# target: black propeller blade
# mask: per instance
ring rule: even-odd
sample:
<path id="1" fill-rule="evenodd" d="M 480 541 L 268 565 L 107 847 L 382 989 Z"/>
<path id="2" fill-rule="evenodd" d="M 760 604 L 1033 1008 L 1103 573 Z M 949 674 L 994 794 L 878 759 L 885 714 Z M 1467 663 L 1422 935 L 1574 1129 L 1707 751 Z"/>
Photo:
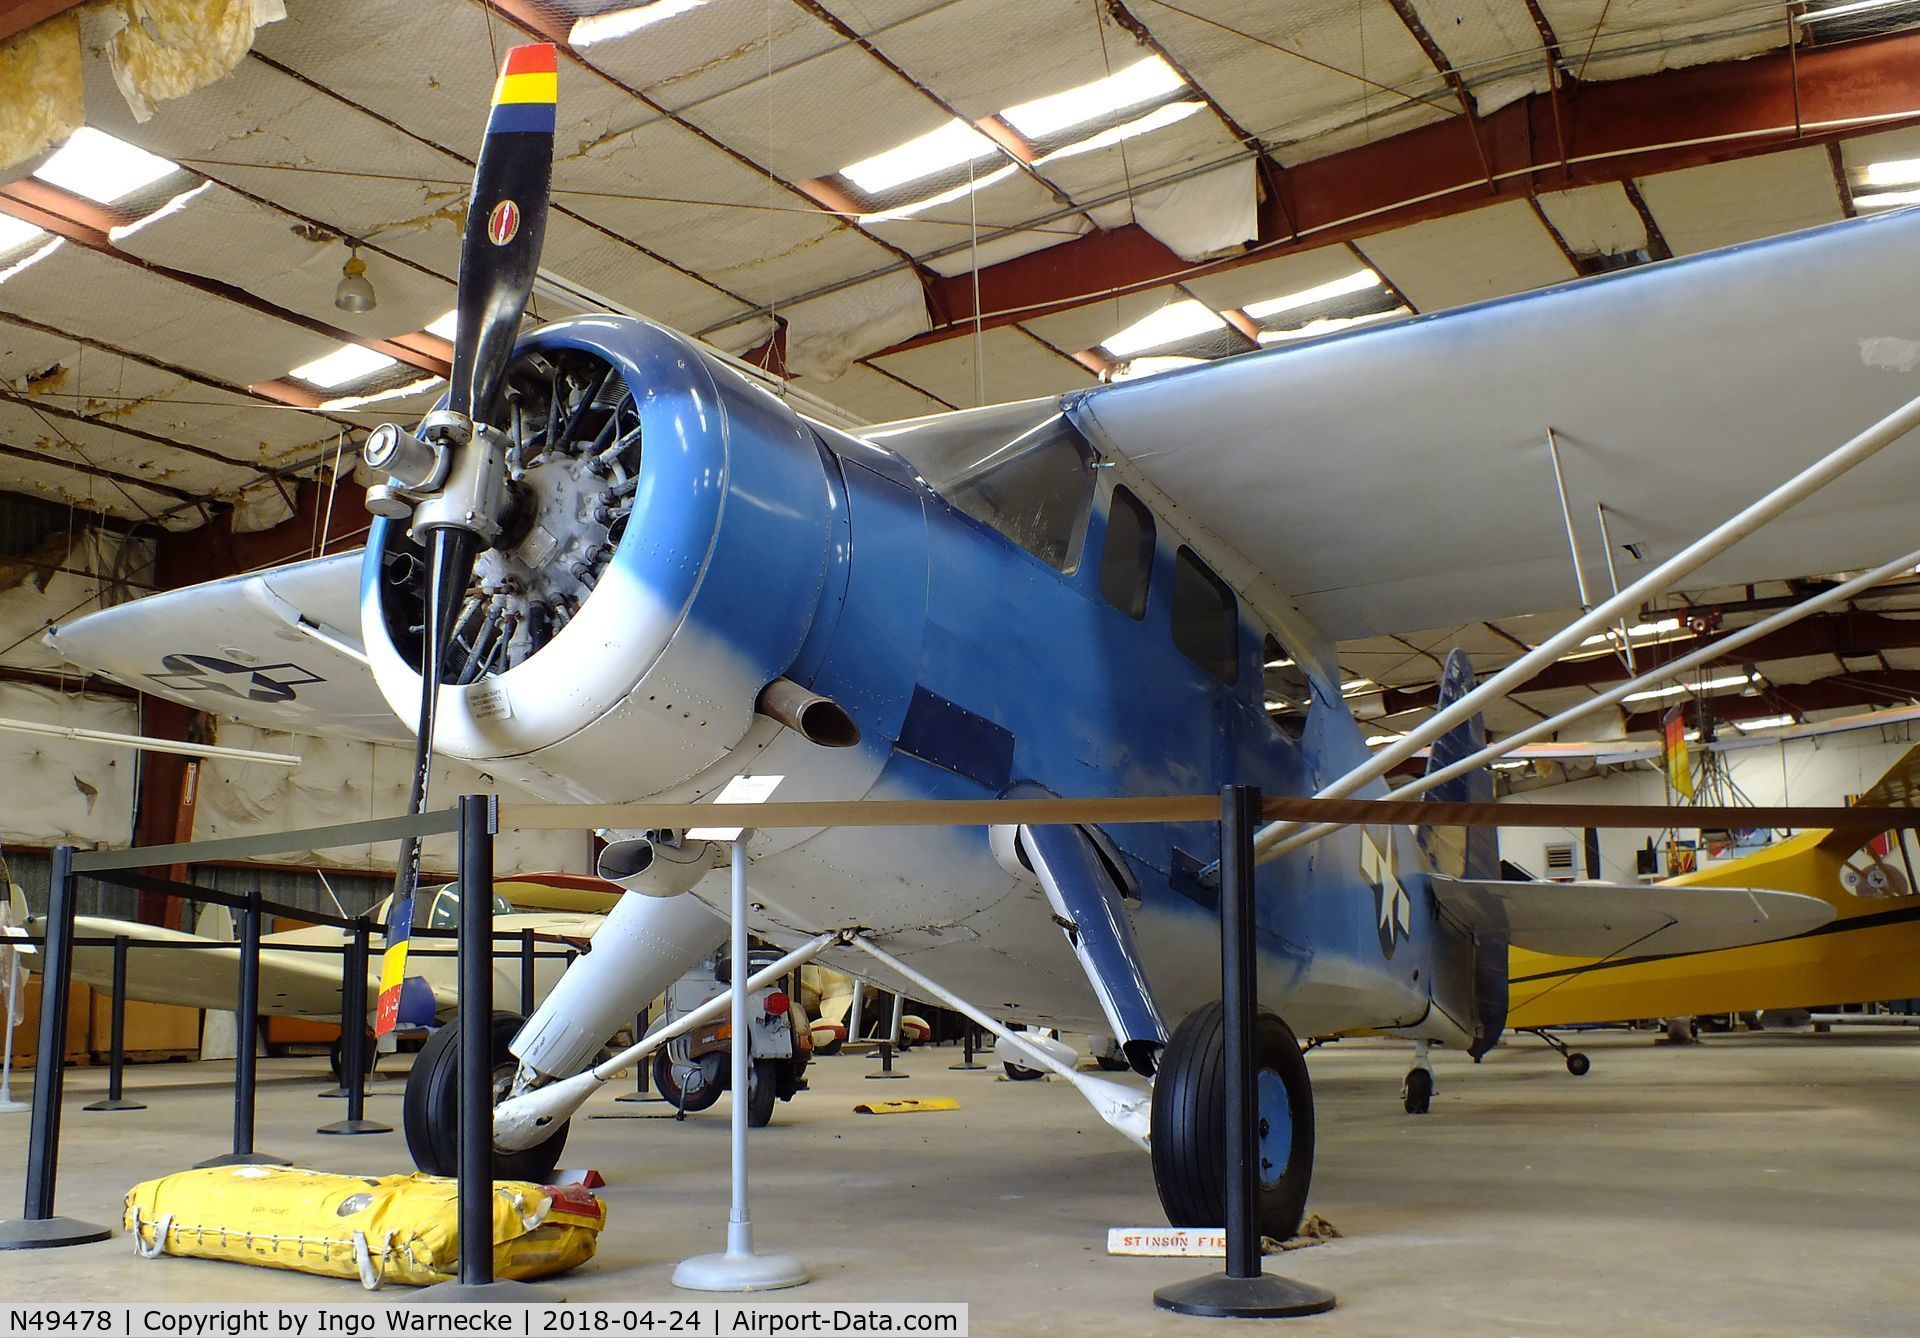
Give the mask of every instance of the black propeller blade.
<path id="1" fill-rule="evenodd" d="M 506 370 L 537 271 L 549 207 L 557 82 L 555 47 L 536 43 L 508 51 L 499 77 L 467 214 L 460 266 L 456 326 L 447 408 L 429 418 L 425 432 L 439 431 L 441 449 L 453 453 L 442 494 L 421 503 L 413 520 L 429 545 L 415 767 L 409 791 L 409 814 L 422 813 L 427 799 L 438 692 L 455 619 L 472 578 L 476 557 L 497 531 L 500 516 L 485 514 L 504 497 L 504 478 L 490 443 Z M 390 925 L 409 925 L 419 872 L 420 841 L 409 837 L 401 854 L 389 916 Z M 379 1022 L 392 1026 L 383 1006 Z"/>

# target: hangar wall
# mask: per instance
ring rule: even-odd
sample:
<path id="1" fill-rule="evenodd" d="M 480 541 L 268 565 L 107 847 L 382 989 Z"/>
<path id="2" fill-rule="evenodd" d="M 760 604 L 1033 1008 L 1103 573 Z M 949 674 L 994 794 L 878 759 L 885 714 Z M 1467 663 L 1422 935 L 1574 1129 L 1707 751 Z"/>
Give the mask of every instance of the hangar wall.
<path id="1" fill-rule="evenodd" d="M 1920 737 L 1911 724 L 1725 753 L 1731 778 L 1755 805 L 1837 805 L 1876 782 Z M 1659 769 L 1644 764 L 1634 769 L 1503 797 L 1504 803 L 1659 804 L 1670 802 Z M 1506 827 L 1500 829 L 1501 855 L 1538 876 L 1543 874 L 1545 844 L 1584 839 L 1578 830 Z M 1662 833 L 1648 829 L 1601 829 L 1602 878 L 1634 882 L 1636 852 L 1650 836 L 1658 843 Z"/>

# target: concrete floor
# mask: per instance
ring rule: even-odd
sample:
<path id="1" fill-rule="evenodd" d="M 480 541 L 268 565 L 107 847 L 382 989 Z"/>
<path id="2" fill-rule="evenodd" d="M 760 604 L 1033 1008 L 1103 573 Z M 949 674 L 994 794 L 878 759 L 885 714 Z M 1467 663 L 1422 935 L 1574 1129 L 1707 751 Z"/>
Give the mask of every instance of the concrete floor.
<path id="1" fill-rule="evenodd" d="M 1458 1055 L 1440 1056 L 1440 1089 L 1428 1118 L 1404 1117 L 1396 1099 L 1407 1051 L 1382 1043 L 1343 1043 L 1314 1053 L 1320 1157 L 1311 1203 L 1345 1238 L 1269 1261 L 1282 1272 L 1335 1289 L 1341 1304 L 1331 1315 L 1287 1323 L 1298 1334 L 1913 1334 L 1920 1311 L 1920 1273 L 1911 1264 L 1920 1213 L 1920 1144 L 1914 1118 L 1920 1039 L 1904 1035 L 1719 1035 L 1690 1050 L 1655 1047 L 1646 1033 L 1586 1037 L 1594 1071 L 1579 1080 L 1529 1038 L 1499 1049 L 1476 1071 Z M 1063 1082 L 1007 1083 L 996 1072 L 948 1072 L 958 1052 L 944 1047 L 906 1056 L 911 1082 L 864 1082 L 873 1062 L 853 1053 L 817 1063 L 812 1087 L 754 1138 L 755 1220 L 761 1245 L 799 1253 L 817 1280 L 781 1299 L 969 1301 L 973 1334 L 1198 1334 L 1223 1323 L 1170 1316 L 1150 1307 L 1156 1286 L 1207 1271 L 1201 1261 L 1117 1259 L 1103 1253 L 1106 1227 L 1160 1223 L 1147 1160 L 1105 1129 Z M 672 1264 L 725 1243 L 726 1101 L 701 1117 L 577 1120 L 565 1163 L 601 1169 L 611 1218 L 597 1259 L 556 1286 L 569 1300 L 672 1300 Z M 149 1101 L 144 1113 L 80 1113 L 105 1086 L 103 1070 L 71 1072 L 59 1207 L 67 1215 L 116 1224 L 127 1186 L 220 1151 L 230 1122 L 226 1065 L 169 1065 L 130 1070 L 129 1093 Z M 357 1284 L 195 1260 L 136 1261 L 122 1233 L 104 1245 L 0 1256 L 0 1298 L 368 1300 Z M 281 1059 L 263 1065 L 258 1147 L 322 1168 L 373 1174 L 409 1169 L 401 1136 L 317 1138 L 314 1125 L 339 1117 L 342 1102 L 317 1100 L 319 1062 Z M 909 1094 L 957 1096 L 962 1111 L 878 1118 L 851 1114 L 854 1101 Z M 0 1206 L 20 1203 L 25 1116 L 0 1116 Z M 383 1078 L 369 1113 L 398 1124 L 398 1081 Z M 590 1113 L 657 1111 L 659 1106 L 613 1105 L 610 1093 L 589 1104 Z"/>

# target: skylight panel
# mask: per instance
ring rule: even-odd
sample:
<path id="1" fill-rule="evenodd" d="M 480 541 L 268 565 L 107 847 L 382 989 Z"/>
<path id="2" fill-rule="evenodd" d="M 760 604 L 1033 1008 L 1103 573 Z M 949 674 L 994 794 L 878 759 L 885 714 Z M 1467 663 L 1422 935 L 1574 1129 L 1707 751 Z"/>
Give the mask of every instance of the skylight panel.
<path id="1" fill-rule="evenodd" d="M 334 352 L 291 370 L 290 375 L 322 389 L 333 389 L 365 378 L 396 364 L 396 359 L 356 344 L 345 344 Z"/>
<path id="2" fill-rule="evenodd" d="M 992 172 L 922 199 L 889 209 L 859 216 L 857 220 L 862 226 L 908 218 L 964 197 L 971 192 L 984 190 L 995 184 L 1012 176 L 1019 170 L 1016 164 L 1009 164 Z"/>
<path id="3" fill-rule="evenodd" d="M 1256 337 L 1259 344 L 1265 346 L 1320 337 L 1387 318 L 1411 314 L 1408 308 L 1402 306 L 1375 312 L 1363 313 L 1355 316 L 1316 320 L 1298 328 L 1260 331 Z"/>
<path id="4" fill-rule="evenodd" d="M 1868 165 L 1864 174 L 1864 185 L 1879 188 L 1920 184 L 1920 158 L 1874 162 Z"/>
<path id="5" fill-rule="evenodd" d="M 0 254 L 10 252 L 33 241 L 43 235 L 43 230 L 36 226 L 8 215 L 0 214 Z"/>
<path id="6" fill-rule="evenodd" d="M 67 142 L 32 174 L 36 178 L 100 204 L 112 204 L 179 169 L 174 163 L 85 125 L 74 132 Z"/>
<path id="7" fill-rule="evenodd" d="M 868 196 L 877 196 L 899 186 L 996 153 L 995 144 L 972 126 L 956 118 L 943 126 L 882 153 L 846 166 L 839 173 Z"/>
<path id="8" fill-rule="evenodd" d="M 1105 130 L 1088 138 L 1068 145 L 1036 160 L 1035 166 L 1043 166 L 1058 160 L 1109 146 L 1174 124 L 1204 109 L 1204 104 L 1197 101 L 1180 101 L 1166 104 L 1139 118 Z"/>
<path id="9" fill-rule="evenodd" d="M 1628 703 L 1674 696 L 1688 692 L 1707 692 L 1729 687 L 1744 685 L 1750 681 L 1748 675 L 1742 673 L 1709 679 L 1694 685 L 1677 683 L 1628 695 L 1621 700 Z"/>
<path id="10" fill-rule="evenodd" d="M 1249 304 L 1242 308 L 1246 315 L 1257 320 L 1291 310 L 1307 307 L 1379 286 L 1381 281 L 1377 273 L 1369 268 L 1364 268 L 1344 277 L 1280 297 Z"/>
<path id="11" fill-rule="evenodd" d="M 424 393 L 444 384 L 444 379 L 437 376 L 429 376 L 405 384 L 366 394 L 346 396 L 325 401 L 318 407 L 322 410 L 335 411 L 355 409 L 393 399 L 410 397 Z"/>
<path id="12" fill-rule="evenodd" d="M 1791 726 L 1796 723 L 1796 717 L 1790 713 L 1729 722 L 1742 732 Z"/>
<path id="13" fill-rule="evenodd" d="M 458 308 L 449 311 L 425 327 L 424 332 L 449 341 L 454 339 L 457 327 Z"/>
<path id="14" fill-rule="evenodd" d="M 576 20 L 569 33 L 568 46 L 582 48 L 627 36 L 643 29 L 703 7 L 709 0 L 652 0 L 650 2 Z"/>
<path id="15" fill-rule="evenodd" d="M 1110 337 L 1099 346 L 1111 357 L 1124 358 L 1156 348 L 1165 347 L 1195 336 L 1223 328 L 1226 323 L 1220 316 L 1197 300 L 1189 299 L 1168 304 Z"/>
<path id="16" fill-rule="evenodd" d="M 1188 85 L 1160 56 L 1150 56 L 1107 77 L 1059 93 L 1022 103 L 1001 112 L 1002 118 L 1030 140 L 1042 140 L 1069 128 L 1111 116 L 1125 109 L 1162 97 Z"/>
<path id="17" fill-rule="evenodd" d="M 1873 209 L 1906 206 L 1920 203 L 1920 190 L 1907 190 L 1903 191 L 1889 191 L 1866 195 L 1856 195 L 1853 200 L 1856 209 Z"/>

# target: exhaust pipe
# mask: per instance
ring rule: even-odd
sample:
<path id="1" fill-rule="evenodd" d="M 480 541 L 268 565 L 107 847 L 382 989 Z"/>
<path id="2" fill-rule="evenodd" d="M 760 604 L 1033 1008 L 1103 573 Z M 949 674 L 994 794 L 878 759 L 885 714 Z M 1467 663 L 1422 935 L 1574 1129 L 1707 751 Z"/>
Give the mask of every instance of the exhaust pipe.
<path id="1" fill-rule="evenodd" d="M 755 703 L 755 711 L 774 720 L 799 734 L 810 742 L 823 747 L 840 748 L 855 746 L 860 741 L 860 731 L 853 719 L 836 701 L 818 694 L 783 676 L 772 681 L 762 689 Z"/>

